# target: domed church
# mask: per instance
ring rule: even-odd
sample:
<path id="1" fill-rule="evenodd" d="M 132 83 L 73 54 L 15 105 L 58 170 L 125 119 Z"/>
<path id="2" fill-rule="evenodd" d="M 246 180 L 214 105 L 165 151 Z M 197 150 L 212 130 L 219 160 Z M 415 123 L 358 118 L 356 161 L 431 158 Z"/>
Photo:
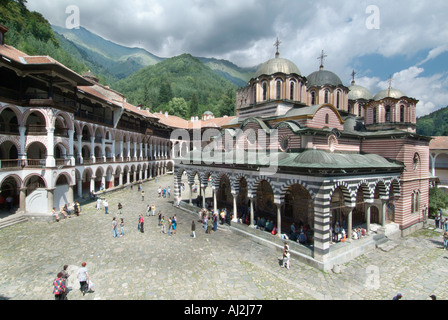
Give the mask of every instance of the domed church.
<path id="1" fill-rule="evenodd" d="M 222 127 L 219 135 L 213 137 L 208 148 L 192 151 L 177 162 L 174 174 L 179 196 L 182 175 L 187 174 L 190 186 L 199 178 L 201 191 L 211 188 L 213 192 L 212 206 L 214 211 L 229 210 L 237 227 L 247 225 L 246 232 L 258 237 L 266 237 L 276 245 L 281 246 L 283 241 L 289 241 L 292 253 L 305 262 L 324 270 L 329 270 L 336 264 L 344 263 L 374 248 L 378 242 L 408 234 L 422 227 L 427 218 L 429 183 L 429 137 L 416 135 L 416 108 L 419 101 L 390 86 L 374 96 L 369 90 L 356 84 L 354 71 L 351 84 L 347 87 L 338 75 L 324 68 L 324 51 L 320 57 L 319 69 L 307 76 L 302 75 L 299 66 L 280 55 L 277 41 L 277 51 L 274 57 L 261 65 L 246 87 L 238 90 L 236 100 L 236 118 Z M 267 236 L 265 227 L 259 227 L 259 221 L 270 221 L 276 228 Z"/>

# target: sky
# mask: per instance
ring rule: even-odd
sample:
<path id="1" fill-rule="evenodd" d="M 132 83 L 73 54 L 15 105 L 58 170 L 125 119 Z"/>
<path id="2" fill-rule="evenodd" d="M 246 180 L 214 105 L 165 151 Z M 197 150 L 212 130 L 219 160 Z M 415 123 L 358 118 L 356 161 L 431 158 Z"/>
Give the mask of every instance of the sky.
<path id="1" fill-rule="evenodd" d="M 391 1 L 339 0 L 139 0 L 28 0 L 28 9 L 40 12 L 51 24 L 70 28 L 78 24 L 108 40 L 130 47 L 141 47 L 160 57 L 171 57 L 186 53 L 201 57 L 210 57 L 228 60 L 241 67 L 254 67 L 274 57 L 276 50 L 274 44 L 277 38 L 281 41 L 280 56 L 295 62 L 304 77 L 319 69 L 320 62 L 318 58 L 324 49 L 325 56 L 324 68 L 337 74 L 346 86 L 350 86 L 352 70 L 356 72 L 356 83 L 369 89 L 373 95 L 388 87 L 388 79 L 392 76 L 392 86 L 409 96 L 418 99 L 417 116 L 423 116 L 448 105 L 448 8 L 448 0 Z"/>

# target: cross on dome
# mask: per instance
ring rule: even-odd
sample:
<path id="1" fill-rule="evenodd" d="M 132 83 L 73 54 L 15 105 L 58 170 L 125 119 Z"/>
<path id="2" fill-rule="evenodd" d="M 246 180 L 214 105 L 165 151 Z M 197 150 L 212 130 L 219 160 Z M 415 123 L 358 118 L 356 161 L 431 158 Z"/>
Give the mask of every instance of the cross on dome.
<path id="1" fill-rule="evenodd" d="M 321 55 L 316 59 L 320 60 L 321 64 L 320 67 L 321 71 L 324 67 L 324 60 L 327 56 L 328 57 L 324 52 L 324 51 L 323 49 Z"/>
<path id="2" fill-rule="evenodd" d="M 275 41 L 274 48 L 275 46 L 277 50 L 276 53 L 276 57 L 280 56 L 279 55 L 279 46 L 280 46 L 282 42 L 277 38 L 276 43 Z"/>

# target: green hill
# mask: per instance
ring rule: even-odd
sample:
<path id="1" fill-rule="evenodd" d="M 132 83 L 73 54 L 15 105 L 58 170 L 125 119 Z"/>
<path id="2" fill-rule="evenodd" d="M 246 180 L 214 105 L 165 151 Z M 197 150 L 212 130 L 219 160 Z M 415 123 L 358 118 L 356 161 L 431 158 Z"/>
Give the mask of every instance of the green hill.
<path id="1" fill-rule="evenodd" d="M 448 106 L 438 110 L 428 115 L 421 117 L 417 119 L 417 133 L 422 135 L 429 136 L 448 136 Z"/>
<path id="2" fill-rule="evenodd" d="M 153 66 L 149 66 L 122 80 L 112 85 L 112 88 L 126 95 L 129 102 L 136 105 L 141 104 L 150 108 L 154 112 L 168 110 L 168 103 L 174 98 L 182 98 L 188 104 L 188 111 L 184 116 L 188 117 L 201 115 L 205 111 L 210 110 L 217 116 L 221 116 L 226 115 L 230 116 L 234 114 L 234 104 L 236 85 L 222 78 L 211 69 L 203 64 L 199 59 L 195 58 L 189 54 L 182 54 L 182 55 L 165 60 Z"/>
<path id="3" fill-rule="evenodd" d="M 246 86 L 249 81 L 254 75 L 257 69 L 255 68 L 242 68 L 226 60 L 211 58 L 206 58 L 198 57 L 198 59 L 213 70 L 224 79 L 228 80 L 233 83 L 238 87 L 242 87 Z"/>

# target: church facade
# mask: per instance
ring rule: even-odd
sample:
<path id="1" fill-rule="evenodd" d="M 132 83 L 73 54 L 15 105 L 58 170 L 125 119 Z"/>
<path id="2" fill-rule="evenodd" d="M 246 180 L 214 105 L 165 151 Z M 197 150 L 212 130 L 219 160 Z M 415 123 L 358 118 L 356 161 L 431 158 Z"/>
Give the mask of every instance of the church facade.
<path id="1" fill-rule="evenodd" d="M 368 235 L 402 236 L 422 227 L 427 216 L 429 185 L 429 137 L 416 135 L 416 109 L 418 101 L 391 87 L 373 96 L 367 89 L 357 85 L 354 79 L 350 86 L 345 86 L 336 74 L 323 68 L 323 59 L 319 70 L 305 77 L 294 63 L 281 57 L 277 51 L 275 57 L 262 65 L 245 88 L 238 90 L 236 105 L 236 118 L 224 125 L 206 148 L 193 150 L 175 162 L 175 184 L 178 196 L 182 196 L 180 185 L 184 176 L 188 176 L 188 185 L 199 184 L 203 195 L 212 188 L 214 211 L 226 208 L 232 212 L 234 219 L 253 226 L 259 218 L 274 223 L 279 238 L 290 234 L 291 224 L 305 231 L 308 239 L 297 251 L 305 260 L 322 269 L 331 268 L 334 264 L 344 262 L 363 252 L 358 243 L 334 244 L 335 230 L 345 228 L 347 239 L 352 239 L 353 230 L 357 227 L 365 228 Z"/>

